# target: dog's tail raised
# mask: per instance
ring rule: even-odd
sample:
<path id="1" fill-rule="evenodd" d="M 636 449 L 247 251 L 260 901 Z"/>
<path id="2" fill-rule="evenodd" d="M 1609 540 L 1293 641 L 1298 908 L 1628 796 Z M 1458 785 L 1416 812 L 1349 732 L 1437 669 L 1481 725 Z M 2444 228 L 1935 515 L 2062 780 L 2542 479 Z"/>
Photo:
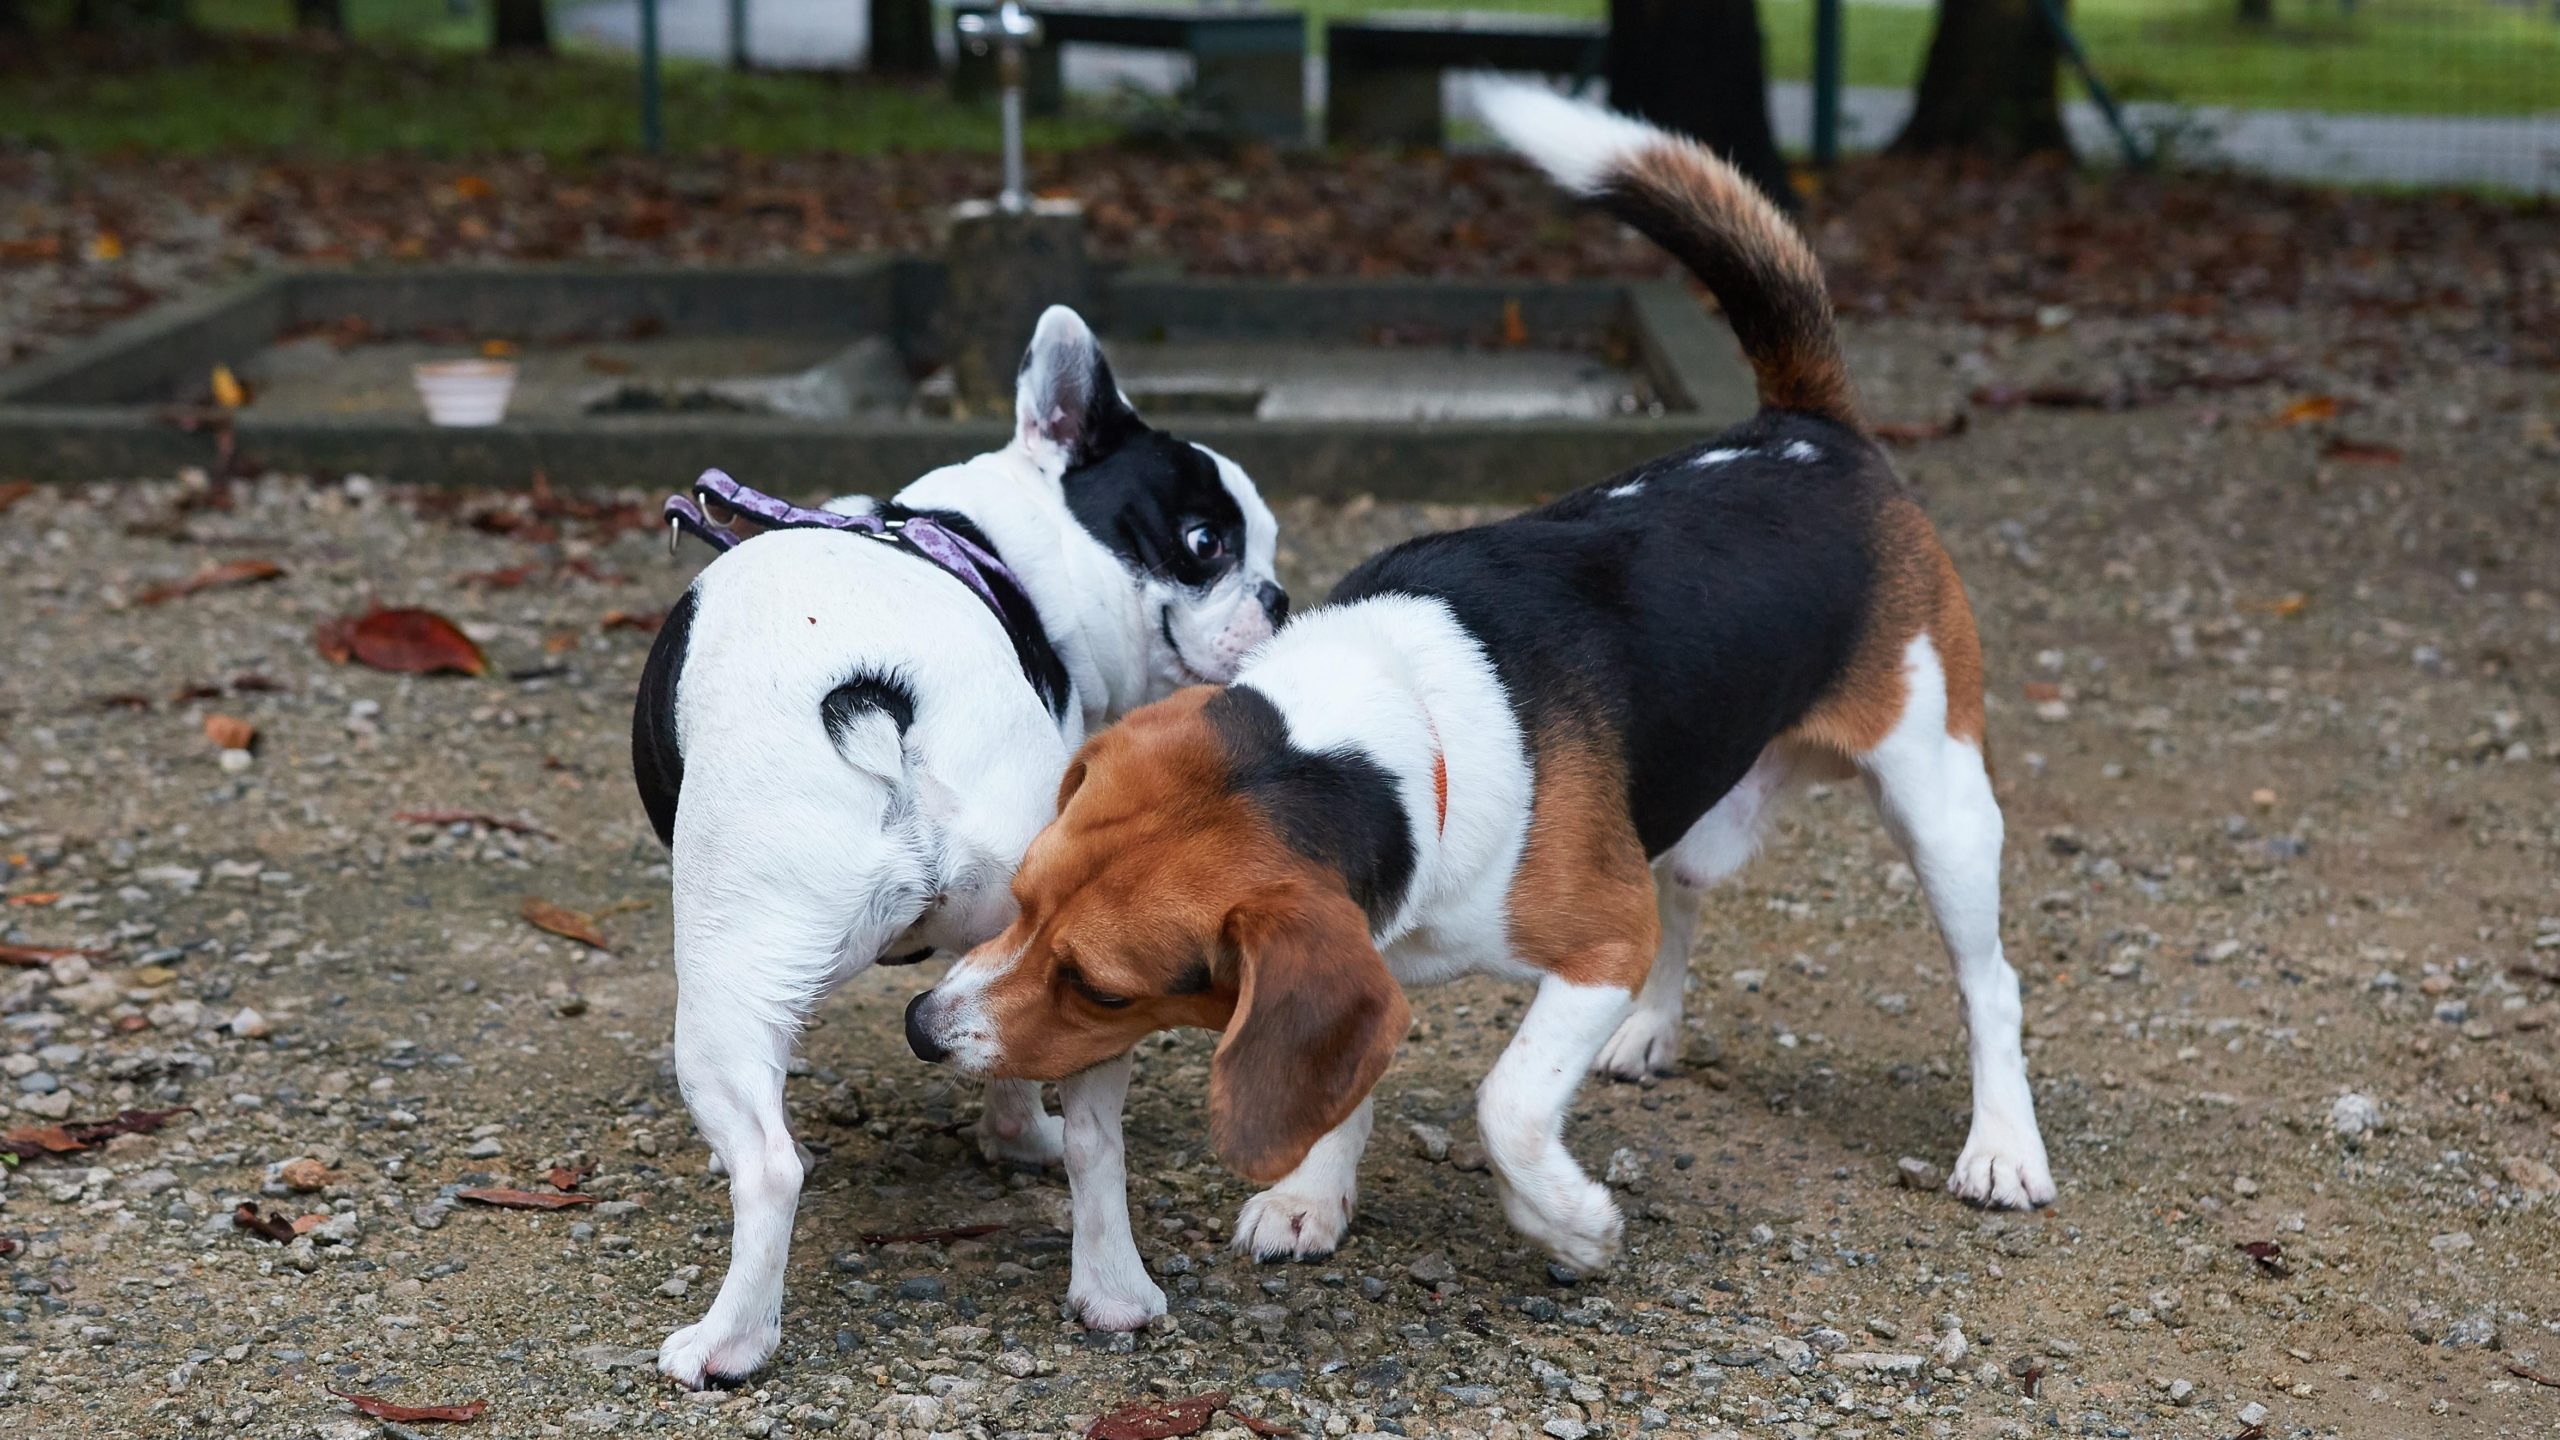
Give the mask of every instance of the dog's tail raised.
<path id="1" fill-rule="evenodd" d="M 1854 402 L 1820 265 L 1799 231 L 1751 182 L 1701 144 L 1527 82 L 1487 82 L 1477 91 L 1485 121 L 1499 136 L 1571 192 L 1585 196 L 1675 255 L 1716 296 L 1754 371 L 1763 408 L 1816 414 L 1855 425 Z"/>

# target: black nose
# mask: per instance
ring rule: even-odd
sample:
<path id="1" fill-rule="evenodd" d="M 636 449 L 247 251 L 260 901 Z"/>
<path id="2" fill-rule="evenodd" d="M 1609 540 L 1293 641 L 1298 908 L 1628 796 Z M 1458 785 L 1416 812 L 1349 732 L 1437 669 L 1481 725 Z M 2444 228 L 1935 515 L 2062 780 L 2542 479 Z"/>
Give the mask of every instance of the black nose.
<path id="1" fill-rule="evenodd" d="M 905 1035 L 913 1053 L 920 1059 L 928 1063 L 940 1063 L 950 1053 L 926 1034 L 920 1022 L 920 1012 L 930 992 L 921 992 L 914 997 L 905 1011 Z"/>
<path id="2" fill-rule="evenodd" d="M 1289 612 L 1289 600 L 1285 591 L 1274 582 L 1262 582 L 1257 592 L 1257 597 L 1275 628 L 1284 623 Z"/>

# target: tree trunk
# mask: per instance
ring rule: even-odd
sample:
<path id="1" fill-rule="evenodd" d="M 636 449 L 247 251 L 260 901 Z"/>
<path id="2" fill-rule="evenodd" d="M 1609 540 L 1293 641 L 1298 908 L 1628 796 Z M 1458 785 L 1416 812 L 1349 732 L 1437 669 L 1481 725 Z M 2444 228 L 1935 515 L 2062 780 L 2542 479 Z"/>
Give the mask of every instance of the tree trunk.
<path id="1" fill-rule="evenodd" d="M 336 35 L 344 35 L 345 27 L 343 0 L 295 0 L 294 5 L 297 27 L 305 31 L 316 31 Z"/>
<path id="2" fill-rule="evenodd" d="M 931 0 L 869 0 L 870 48 L 869 68 L 878 75 L 931 76 L 940 72 L 933 30 L 933 8 Z"/>
<path id="3" fill-rule="evenodd" d="M 1610 0 L 1607 74 L 1612 106 L 1703 142 L 1747 176 L 1781 206 L 1793 210 L 1797 202 L 1786 167 L 1777 150 L 1768 114 L 1762 40 L 1754 0 Z"/>
<path id="4" fill-rule="evenodd" d="M 2238 0 L 2238 18 L 2241 23 L 2257 27 L 2264 27 L 2272 25 L 2274 18 L 2273 0 Z"/>
<path id="5" fill-rule="evenodd" d="M 2060 112 L 2058 78 L 2059 46 L 2036 0 L 1939 0 L 1936 27 L 1919 83 L 1913 115 L 1891 148 L 1899 154 L 1971 149 L 2005 156 L 2070 149 Z"/>
<path id="6" fill-rule="evenodd" d="M 546 6 L 543 0 L 493 0 L 491 45 L 498 50 L 548 52 L 552 47 Z"/>
<path id="7" fill-rule="evenodd" d="M 11 36 L 15 43 L 24 44 L 31 27 L 21 0 L 0 0 L 0 35 Z"/>

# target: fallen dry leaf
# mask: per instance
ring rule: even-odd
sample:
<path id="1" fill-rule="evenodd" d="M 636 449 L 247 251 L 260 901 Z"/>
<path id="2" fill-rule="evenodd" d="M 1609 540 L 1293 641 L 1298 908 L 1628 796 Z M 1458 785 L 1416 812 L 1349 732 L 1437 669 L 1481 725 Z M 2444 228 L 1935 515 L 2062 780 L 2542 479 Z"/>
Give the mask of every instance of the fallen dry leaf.
<path id="1" fill-rule="evenodd" d="M 211 371 L 210 387 L 214 403 L 224 409 L 238 409 L 248 405 L 251 393 L 227 365 L 216 364 Z"/>
<path id="2" fill-rule="evenodd" d="M 254 725 L 240 718 L 219 713 L 210 713 L 204 719 L 203 730 L 208 739 L 220 749 L 247 751 L 254 747 L 258 732 Z"/>
<path id="3" fill-rule="evenodd" d="M 2298 616 L 2306 610 L 2310 603 L 2308 596 L 2300 592 L 2291 592 L 2269 603 L 2269 610 L 2279 617 L 2290 618 Z"/>
<path id="4" fill-rule="evenodd" d="M 1970 412 L 1958 409 L 1943 420 L 1918 422 L 1886 422 L 1873 425 L 1871 430 L 1875 438 L 1888 444 L 1909 445 L 1961 435 L 1970 428 Z"/>
<path id="5" fill-rule="evenodd" d="M 500 1187 L 482 1187 L 457 1191 L 457 1198 L 500 1208 L 538 1210 L 555 1210 L 598 1203 L 598 1197 L 591 1195 L 542 1192 Z"/>
<path id="6" fill-rule="evenodd" d="M 21 501 L 32 495 L 36 488 L 33 482 L 23 481 L 0 482 L 0 513 L 4 513 Z"/>
<path id="7" fill-rule="evenodd" d="M 2322 459 L 2354 463 L 2385 464 L 2399 464 L 2405 459 L 2403 452 L 2395 447 L 2380 443 L 2355 441 L 2343 438 L 2333 438 L 2324 445 L 2320 453 Z"/>
<path id="8" fill-rule="evenodd" d="M 607 613 L 599 624 L 603 631 L 630 630 L 653 634 L 662 626 L 666 617 L 666 611 L 633 612 L 616 609 Z"/>
<path id="9" fill-rule="evenodd" d="M 254 1204 L 244 1201 L 237 1205 L 233 1214 L 234 1227 L 279 1243 L 289 1243 L 297 1236 L 292 1221 L 278 1212 L 261 1212 Z"/>
<path id="10" fill-rule="evenodd" d="M 2255 1262 L 2266 1274 L 2279 1278 L 2290 1277 L 2291 1271 L 2282 1259 L 2283 1251 L 2281 1243 L 2270 1241 L 2238 1242 L 2234 1247 Z"/>
<path id="11" fill-rule="evenodd" d="M 94 959 L 101 958 L 104 952 L 70 947 L 51 947 L 10 944 L 0 944 L 0 965 L 27 968 L 47 966 L 59 960 L 75 957 Z"/>
<path id="12" fill-rule="evenodd" d="M 609 950 L 611 946 L 591 916 L 533 897 L 526 897 L 520 908 L 520 917 L 541 929 L 600 950 Z"/>
<path id="13" fill-rule="evenodd" d="M 332 1387 L 330 1393 L 347 1402 L 366 1416 L 394 1423 L 472 1423 L 486 1411 L 488 1403 L 485 1399 L 474 1399 L 456 1404 L 416 1406 L 399 1404 L 375 1396 L 337 1391 Z"/>
<path id="14" fill-rule="evenodd" d="M 2505 1367 L 2510 1374 L 2541 1386 L 2552 1388 L 2560 1388 L 2560 1378 L 2555 1378 L 2525 1365 L 2509 1361 Z"/>
<path id="15" fill-rule="evenodd" d="M 418 674 L 455 673 L 476 676 L 486 673 L 487 661 L 481 649 L 448 619 L 424 609 L 393 608 L 329 621 L 314 632 L 318 651 L 333 663 L 344 664 L 351 660 L 383 671 Z"/>
<path id="16" fill-rule="evenodd" d="M 34 1158 L 30 1151 L 45 1154 L 59 1154 L 76 1153 L 88 1147 L 72 1136 L 64 1125 L 20 1127 L 0 1135 L 0 1147 L 23 1158 Z"/>
<path id="17" fill-rule="evenodd" d="M 48 906 L 58 901 L 64 893 L 59 891 L 37 891 L 24 893 L 9 898 L 5 904 L 15 907 L 37 907 Z"/>
<path id="18" fill-rule="evenodd" d="M 495 589 L 512 589 L 523 585 L 532 575 L 533 567 L 529 565 L 518 565 L 496 570 L 467 573 L 456 577 L 455 583 Z"/>
<path id="19" fill-rule="evenodd" d="M 459 823 L 466 823 L 516 834 L 556 839 L 552 833 L 528 822 L 507 819 L 480 812 L 456 809 L 427 809 L 396 812 L 391 818 L 396 822 L 440 826 Z"/>
<path id="20" fill-rule="evenodd" d="M 2290 427 L 2317 420 L 2334 419 L 2341 411 L 2341 403 L 2336 396 L 2323 394 L 2299 399 L 2281 408 L 2272 418 L 2271 424 L 2278 427 Z"/>
<path id="21" fill-rule="evenodd" d="M 287 572 L 277 563 L 262 559 L 242 559 L 206 566 L 184 581 L 157 583 L 135 594 L 133 603 L 138 606 L 153 606 L 204 590 L 264 582 L 280 578 Z"/>
<path id="22" fill-rule="evenodd" d="M 554 1188 L 564 1192 L 576 1190 L 583 1179 L 593 1172 L 592 1165 L 583 1164 L 575 1168 L 564 1166 L 553 1166 L 548 1169 L 545 1178 Z"/>
<path id="23" fill-rule="evenodd" d="M 122 709 L 138 711 L 149 711 L 152 707 L 152 701 L 148 696 L 129 692 L 122 692 L 95 697 L 91 703 L 101 709 Z"/>
<path id="24" fill-rule="evenodd" d="M 1097 1417 L 1084 1431 L 1085 1440 L 1173 1440 L 1200 1434 L 1229 1399 L 1226 1392 L 1209 1392 L 1169 1401 L 1135 1403 Z"/>
<path id="25" fill-rule="evenodd" d="M 1502 313 L 1502 341 L 1505 346 L 1516 348 L 1527 344 L 1530 337 L 1524 320 L 1520 303 L 1517 299 L 1505 299 Z"/>

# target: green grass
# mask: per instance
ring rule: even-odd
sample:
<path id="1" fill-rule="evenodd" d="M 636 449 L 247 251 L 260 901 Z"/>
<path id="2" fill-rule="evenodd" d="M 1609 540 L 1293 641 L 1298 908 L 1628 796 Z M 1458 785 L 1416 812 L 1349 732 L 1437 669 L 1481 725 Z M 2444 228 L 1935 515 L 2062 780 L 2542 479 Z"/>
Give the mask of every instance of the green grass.
<path id="1" fill-rule="evenodd" d="M 45 63 L 0 74 L 0 140 L 32 141 L 78 152 L 250 150 L 357 156 L 391 149 L 456 154 L 508 149 L 563 155 L 631 147 L 637 131 L 636 75 L 629 59 L 568 43 L 554 60 L 494 60 L 481 54 L 487 25 L 480 10 L 455 18 L 442 0 L 345 0 L 354 46 L 333 53 L 290 41 L 290 0 L 187 0 L 193 21 L 232 43 L 165 46 L 149 63 Z M 2073 0 L 2074 21 L 2107 82 L 2126 99 L 2398 113 L 2507 114 L 2560 110 L 2560 18 L 2487 0 L 2362 0 L 2349 16 L 2332 0 L 2278 0 L 2279 24 L 2263 32 L 2238 25 L 2235 0 Z M 666 122 L 674 145 L 770 152 L 993 147 L 997 132 L 992 107 L 954 107 L 933 89 L 784 74 L 734 75 L 716 67 L 672 62 L 667 69 Z M 1908 85 L 1916 77 L 1933 21 L 1929 10 L 1850 3 L 1846 71 L 1852 85 Z M 1773 76 L 1808 76 L 1813 0 L 1760 0 Z M 1052 148 L 1104 139 L 1112 127 L 1097 114 L 1034 124 L 1033 144 Z M 1300 0 L 1317 20 L 1383 8 L 1448 8 L 1451 0 Z M 1603 0 L 1453 0 L 1456 5 L 1599 17 Z M 39 21 L 70 0 L 38 0 Z"/>

